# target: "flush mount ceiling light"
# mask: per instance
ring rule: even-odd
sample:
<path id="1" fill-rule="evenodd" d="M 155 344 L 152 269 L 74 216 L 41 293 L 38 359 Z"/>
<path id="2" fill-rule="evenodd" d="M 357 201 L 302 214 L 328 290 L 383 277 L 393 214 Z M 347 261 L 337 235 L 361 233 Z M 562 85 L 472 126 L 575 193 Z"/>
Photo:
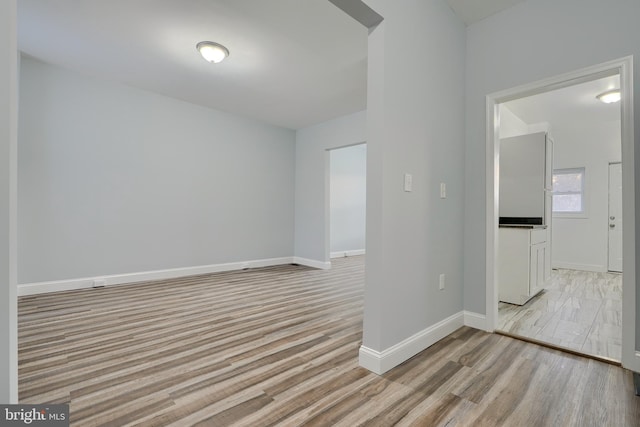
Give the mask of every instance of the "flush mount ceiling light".
<path id="1" fill-rule="evenodd" d="M 218 63 L 224 60 L 229 54 L 229 50 L 222 45 L 214 42 L 208 41 L 200 41 L 196 46 L 197 50 L 199 51 L 203 58 L 209 62 Z"/>
<path id="2" fill-rule="evenodd" d="M 620 89 L 613 89 L 600 94 L 596 96 L 596 98 L 605 103 L 614 103 L 620 101 L 621 97 L 621 94 Z"/>

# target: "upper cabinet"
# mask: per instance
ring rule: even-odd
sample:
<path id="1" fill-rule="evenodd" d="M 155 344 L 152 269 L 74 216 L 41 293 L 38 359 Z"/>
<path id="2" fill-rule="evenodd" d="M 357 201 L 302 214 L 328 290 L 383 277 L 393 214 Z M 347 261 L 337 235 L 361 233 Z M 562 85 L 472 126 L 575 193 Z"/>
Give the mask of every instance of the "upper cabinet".
<path id="1" fill-rule="evenodd" d="M 504 218 L 520 218 L 524 219 L 540 218 L 540 224 L 547 224 L 550 219 L 546 212 L 546 195 L 545 188 L 550 190 L 551 180 L 551 166 L 546 164 L 550 161 L 546 131 L 501 139 L 500 143 L 499 208 L 499 217 Z"/>

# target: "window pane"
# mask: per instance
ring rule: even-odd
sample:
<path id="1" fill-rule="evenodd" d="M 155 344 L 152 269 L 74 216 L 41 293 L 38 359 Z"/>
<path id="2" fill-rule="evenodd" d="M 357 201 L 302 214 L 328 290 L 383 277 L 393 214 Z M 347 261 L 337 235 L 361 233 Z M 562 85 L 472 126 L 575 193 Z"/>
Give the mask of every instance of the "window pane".
<path id="1" fill-rule="evenodd" d="M 557 195 L 553 195 L 553 212 L 582 212 L 582 194 Z"/>
<path id="2" fill-rule="evenodd" d="M 585 213 L 584 201 L 585 168 L 574 168 L 570 169 L 560 169 L 554 170 L 553 177 L 553 202 L 552 209 L 554 213 Z"/>
<path id="3" fill-rule="evenodd" d="M 553 179 L 553 192 L 582 192 L 582 182 L 583 174 L 579 172 L 569 173 L 554 174 Z"/>

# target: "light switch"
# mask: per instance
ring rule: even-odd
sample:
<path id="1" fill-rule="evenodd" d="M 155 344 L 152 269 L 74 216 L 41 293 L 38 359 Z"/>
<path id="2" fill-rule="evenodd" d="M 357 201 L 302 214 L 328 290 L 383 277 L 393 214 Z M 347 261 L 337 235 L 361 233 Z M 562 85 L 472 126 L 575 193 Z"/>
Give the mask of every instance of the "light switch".
<path id="1" fill-rule="evenodd" d="M 405 173 L 404 176 L 404 191 L 407 192 L 411 192 L 412 190 L 412 175 L 407 173 Z"/>
<path id="2" fill-rule="evenodd" d="M 445 197 L 446 199 L 446 184 L 444 183 L 440 183 L 440 198 L 444 199 Z"/>

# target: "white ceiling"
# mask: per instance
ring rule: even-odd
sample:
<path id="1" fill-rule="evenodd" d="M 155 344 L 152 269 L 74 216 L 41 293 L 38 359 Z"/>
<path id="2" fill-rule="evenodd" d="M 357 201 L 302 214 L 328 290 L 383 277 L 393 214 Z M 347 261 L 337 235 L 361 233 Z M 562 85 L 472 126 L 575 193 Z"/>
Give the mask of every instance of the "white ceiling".
<path id="1" fill-rule="evenodd" d="M 326 0 L 34 0 L 19 0 L 18 5 L 18 44 L 22 52 L 45 61 L 176 98 L 295 129 L 366 108 L 367 29 Z M 195 48 L 196 42 L 209 40 L 224 44 L 230 51 L 229 59 L 219 64 L 209 64 L 201 58 Z"/>
<path id="2" fill-rule="evenodd" d="M 606 104 L 596 99 L 596 95 L 611 89 L 620 88 L 619 76 L 615 75 L 572 86 L 508 102 L 504 104 L 507 108 L 527 124 L 534 124 L 546 122 L 551 124 L 553 130 L 553 123 L 573 124 L 607 122 L 620 120 L 620 103 Z"/>
<path id="3" fill-rule="evenodd" d="M 289 128 L 296 129 L 366 109 L 367 29 L 326 0 L 21 0 L 18 4 L 18 44 L 23 52 L 35 58 L 101 78 L 122 83 L 187 101 Z M 467 23 L 483 18 L 522 0 L 447 0 L 455 12 Z M 194 46 L 201 40 L 216 41 L 230 49 L 230 58 L 219 64 L 210 64 L 201 59 Z"/>
<path id="4" fill-rule="evenodd" d="M 446 0 L 450 6 L 458 16 L 467 26 L 481 20 L 510 7 L 516 4 L 525 1 L 523 0 Z"/>

